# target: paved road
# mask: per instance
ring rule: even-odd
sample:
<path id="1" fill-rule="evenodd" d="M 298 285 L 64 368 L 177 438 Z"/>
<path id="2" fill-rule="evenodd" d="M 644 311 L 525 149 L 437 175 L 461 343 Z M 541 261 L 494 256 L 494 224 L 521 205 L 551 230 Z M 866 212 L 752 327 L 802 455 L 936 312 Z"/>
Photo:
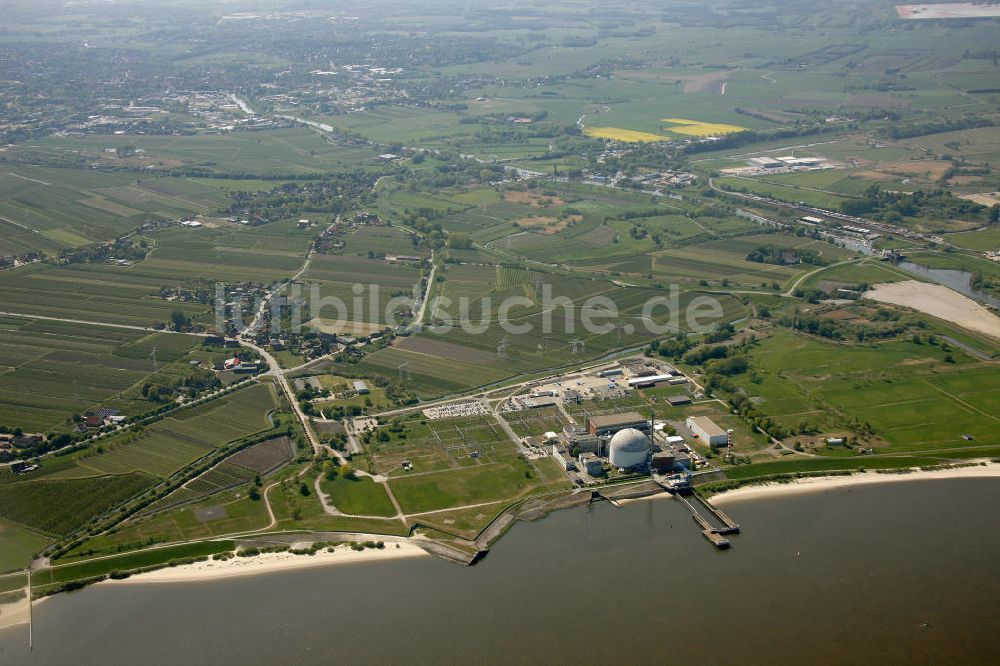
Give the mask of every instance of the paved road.
<path id="1" fill-rule="evenodd" d="M 788 297 L 792 297 L 794 292 L 803 281 L 815 274 L 824 270 L 854 263 L 862 261 L 865 257 L 860 258 L 853 258 L 825 266 L 819 267 L 802 275 L 791 285 L 787 291 L 781 294 L 781 296 Z"/>
<path id="2" fill-rule="evenodd" d="M 434 255 L 432 250 L 431 260 L 432 264 L 432 269 L 429 275 L 421 303 L 420 309 L 415 318 L 415 323 L 419 325 L 423 324 L 428 303 L 431 299 L 431 295 L 434 288 L 434 281 L 436 274 L 437 266 L 434 260 Z"/>
<path id="3" fill-rule="evenodd" d="M 268 293 L 262 301 L 253 321 L 239 335 L 240 342 L 258 353 L 268 366 L 268 370 L 265 374 L 274 376 L 291 407 L 317 457 L 325 452 L 335 457 L 341 465 L 348 463 L 347 458 L 338 450 L 323 444 L 318 438 L 313 430 L 308 416 L 304 413 L 286 376 L 287 370 L 283 370 L 275 358 L 265 349 L 252 341 L 252 335 L 258 328 L 270 304 L 271 299 L 282 292 L 284 287 L 304 274 L 308 269 L 312 255 L 311 249 L 302 266 L 296 274 Z M 320 476 L 316 477 L 313 484 L 317 495 L 327 515 L 387 520 L 407 520 L 389 485 L 382 479 L 362 470 L 355 470 L 356 475 L 372 477 L 375 482 L 382 483 L 390 500 L 397 511 L 397 515 L 393 517 L 346 514 L 337 509 L 320 490 Z M 306 466 L 298 476 L 306 475 L 310 468 Z"/>

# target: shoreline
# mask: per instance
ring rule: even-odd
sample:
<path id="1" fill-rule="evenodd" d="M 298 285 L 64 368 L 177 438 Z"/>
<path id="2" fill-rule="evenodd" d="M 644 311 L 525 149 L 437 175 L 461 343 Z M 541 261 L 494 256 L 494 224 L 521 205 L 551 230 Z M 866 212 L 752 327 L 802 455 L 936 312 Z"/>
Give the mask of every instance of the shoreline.
<path id="1" fill-rule="evenodd" d="M 1000 463 L 979 461 L 973 466 L 924 471 L 919 469 L 908 473 L 897 472 L 883 473 L 872 471 L 856 472 L 849 475 L 829 476 L 810 476 L 783 482 L 772 481 L 748 485 L 714 494 L 708 500 L 715 505 L 757 498 L 772 497 L 819 492 L 848 487 L 909 481 L 933 480 L 963 478 L 1000 478 Z"/>
<path id="2" fill-rule="evenodd" d="M 26 625 L 29 623 L 29 618 L 28 605 L 26 600 L 21 600 L 12 604 L 6 604 L 0 605 L 0 630 L 4 630 L 15 626 Z M 34 606 L 44 599 L 35 600 Z"/>
<path id="3" fill-rule="evenodd" d="M 263 553 L 249 557 L 234 556 L 227 560 L 208 560 L 135 574 L 123 579 L 106 579 L 94 585 L 121 585 L 186 583 L 212 581 L 328 566 L 344 565 L 432 556 L 427 551 L 415 544 L 407 542 L 386 542 L 383 549 L 366 548 L 360 551 L 353 550 L 349 545 L 339 544 L 332 553 L 325 548 L 312 555 L 287 552 Z M 0 630 L 28 624 L 29 616 L 26 599 L 10 604 L 4 604 L 0 613 Z M 31 602 L 36 607 L 53 596 L 44 596 Z"/>
<path id="4" fill-rule="evenodd" d="M 226 560 L 209 560 L 135 574 L 120 580 L 107 579 L 96 584 L 158 584 L 208 581 L 327 566 L 411 558 L 430 555 L 423 548 L 407 542 L 388 542 L 383 549 L 365 549 L 359 552 L 345 545 L 339 545 L 331 552 L 325 548 L 313 554 L 294 554 L 289 552 L 265 553 L 249 557 L 235 556 Z"/>
<path id="5" fill-rule="evenodd" d="M 404 541 L 388 541 L 383 548 L 357 551 L 345 544 L 337 545 L 332 552 L 325 548 L 312 555 L 296 554 L 286 551 L 260 554 L 250 557 L 234 556 L 226 560 L 208 560 L 135 574 L 124 579 L 107 579 L 95 584 L 100 585 L 117 584 L 121 585 L 185 583 L 220 580 L 311 568 L 432 556 L 430 552 L 415 543 Z M 917 469 L 907 473 L 856 472 L 851 475 L 809 476 L 784 482 L 772 481 L 748 485 L 714 494 L 708 500 L 714 504 L 723 504 L 762 498 L 821 492 L 849 487 L 912 481 L 967 478 L 1000 478 L 1000 463 L 987 460 L 971 461 L 969 466 L 925 471 Z M 27 623 L 26 603 L 22 609 L 7 607 L 0 617 L 0 629 Z M 668 492 L 648 496 L 616 500 L 622 504 L 659 499 L 674 499 Z M 36 605 L 49 597 L 35 600 Z"/>

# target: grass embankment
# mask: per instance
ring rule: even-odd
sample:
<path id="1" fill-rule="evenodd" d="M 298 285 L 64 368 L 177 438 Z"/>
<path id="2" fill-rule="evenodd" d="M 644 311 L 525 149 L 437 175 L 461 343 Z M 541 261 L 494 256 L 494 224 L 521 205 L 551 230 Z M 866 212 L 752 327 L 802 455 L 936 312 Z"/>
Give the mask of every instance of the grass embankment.
<path id="1" fill-rule="evenodd" d="M 131 574 L 163 567 L 187 564 L 220 553 L 232 552 L 235 548 L 235 542 L 224 540 L 192 543 L 153 549 L 117 556 L 101 558 L 65 565 L 57 566 L 35 572 L 32 577 L 33 592 L 37 590 L 39 597 L 61 591 L 74 589 L 108 578 L 124 578 Z"/>

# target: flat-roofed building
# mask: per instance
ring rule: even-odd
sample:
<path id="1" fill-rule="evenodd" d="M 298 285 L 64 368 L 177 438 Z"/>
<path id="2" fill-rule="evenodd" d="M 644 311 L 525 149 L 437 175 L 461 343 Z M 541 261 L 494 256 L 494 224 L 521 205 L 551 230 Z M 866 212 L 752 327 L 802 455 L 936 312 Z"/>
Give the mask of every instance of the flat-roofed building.
<path id="1" fill-rule="evenodd" d="M 594 454 L 592 453 L 584 453 L 579 456 L 579 463 L 583 470 L 590 476 L 603 476 L 603 461 Z"/>
<path id="2" fill-rule="evenodd" d="M 552 456 L 563 469 L 567 471 L 572 471 L 576 469 L 576 463 L 566 450 L 557 445 L 552 445 Z"/>
<path id="3" fill-rule="evenodd" d="M 590 434 L 597 436 L 610 435 L 627 428 L 634 428 L 648 435 L 650 431 L 650 423 L 646 418 L 637 412 L 632 411 L 623 413 L 589 417 L 588 422 L 588 430 Z"/>
<path id="4" fill-rule="evenodd" d="M 666 473 L 672 471 L 673 468 L 676 461 L 676 455 L 672 452 L 657 452 L 652 455 L 651 464 L 652 469 L 660 473 Z"/>
<path id="5" fill-rule="evenodd" d="M 660 383 L 669 381 L 673 376 L 669 374 L 654 374 L 636 376 L 628 379 L 627 382 L 630 387 L 635 388 L 646 388 L 655 386 Z"/>
<path id="6" fill-rule="evenodd" d="M 729 437 L 727 432 L 721 428 L 710 419 L 704 416 L 692 416 L 687 418 L 686 424 L 693 434 L 699 438 L 702 442 L 711 446 L 722 446 L 727 444 Z"/>

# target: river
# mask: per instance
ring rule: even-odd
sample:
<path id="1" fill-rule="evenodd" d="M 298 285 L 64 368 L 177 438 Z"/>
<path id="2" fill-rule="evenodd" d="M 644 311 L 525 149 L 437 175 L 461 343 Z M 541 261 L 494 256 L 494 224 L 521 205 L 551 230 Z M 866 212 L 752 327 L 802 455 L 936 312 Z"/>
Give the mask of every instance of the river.
<path id="1" fill-rule="evenodd" d="M 699 534 L 685 509 L 670 499 L 636 501 L 618 509 L 606 503 L 558 512 L 540 521 L 516 525 L 481 563 L 468 569 L 429 557 L 292 571 L 249 578 L 178 584 L 103 584 L 45 601 L 35 611 L 35 651 L 26 653 L 24 626 L 0 631 L 0 664 L 262 664 L 415 662 L 420 663 L 669 663 L 692 659 L 702 663 L 994 663 L 1000 650 L 1000 579 L 998 572 L 1000 484 L 988 478 L 908 481 L 803 494 L 737 499 L 725 506 L 744 528 L 729 552 L 716 551 Z"/>

